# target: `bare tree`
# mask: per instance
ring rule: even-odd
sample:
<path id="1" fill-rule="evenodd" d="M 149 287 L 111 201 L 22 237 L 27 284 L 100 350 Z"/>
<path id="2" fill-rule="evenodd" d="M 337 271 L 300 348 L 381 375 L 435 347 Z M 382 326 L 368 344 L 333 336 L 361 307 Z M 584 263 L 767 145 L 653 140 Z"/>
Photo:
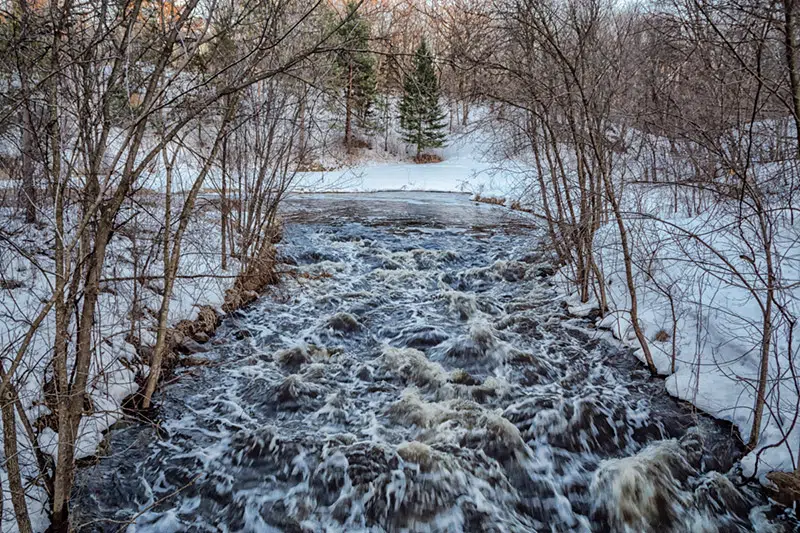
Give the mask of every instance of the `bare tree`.
<path id="1" fill-rule="evenodd" d="M 169 182 L 176 154 L 191 152 L 201 161 L 199 172 L 182 202 L 174 231 L 169 204 L 162 234 L 163 294 L 144 405 L 150 404 L 166 348 L 166 332 L 172 288 L 178 272 L 183 239 L 203 185 L 215 166 L 216 156 L 227 137 L 243 90 L 290 73 L 314 55 L 324 52 L 333 29 L 308 33 L 303 25 L 321 5 L 321 1 L 218 3 L 207 5 L 194 0 L 177 5 L 133 0 L 121 4 L 100 0 L 77 4 L 68 0 L 40 6 L 22 2 L 13 14 L 20 31 L 16 40 L 25 44 L 12 68 L 20 81 L 19 97 L 3 109 L 2 121 L 19 120 L 22 135 L 23 181 L 29 221 L 42 209 L 54 234 L 52 253 L 54 268 L 52 295 L 9 361 L 0 389 L 3 398 L 13 393 L 25 355 L 40 324 L 52 318 L 55 331 L 52 356 L 53 394 L 48 396 L 56 420 L 53 428 L 58 436 L 54 471 L 41 473 L 52 478 L 52 531 L 69 530 L 69 501 L 73 483 L 77 450 L 81 447 L 81 422 L 92 405 L 87 391 L 98 363 L 94 356 L 104 340 L 97 337 L 98 304 L 110 247 L 125 222 L 122 218 L 126 203 L 136 194 L 146 176 L 163 163 L 165 179 Z M 184 145 L 188 131 L 205 123 L 213 132 L 210 147 Z M 15 448 L 14 404 L 4 400 L 3 410 L 6 450 Z M 48 203 L 40 206 L 32 181 L 34 155 L 47 183 Z M 33 127 L 32 102 L 46 102 L 47 129 Z M 9 462 L 10 481 L 21 499 L 15 499 L 15 505 L 24 506 L 24 494 L 16 489 L 16 466 Z M 236 42 L 237 53 L 227 55 L 215 44 L 226 38 Z M 22 506 L 16 510 L 22 531 L 28 522 Z M 249 236 L 251 249 L 258 247 L 261 237 Z M 166 203 L 172 203 L 172 185 L 167 184 Z M 288 162 L 282 161 L 280 175 L 287 175 Z M 31 50 L 47 48 L 47 54 L 37 55 Z M 249 31 L 233 31 L 243 25 Z"/>

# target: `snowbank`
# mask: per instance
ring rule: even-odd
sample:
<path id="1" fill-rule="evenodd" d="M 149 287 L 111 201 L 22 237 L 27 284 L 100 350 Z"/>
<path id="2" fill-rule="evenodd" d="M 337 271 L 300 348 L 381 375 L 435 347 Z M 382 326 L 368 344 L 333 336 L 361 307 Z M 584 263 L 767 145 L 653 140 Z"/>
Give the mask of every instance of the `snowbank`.
<path id="1" fill-rule="evenodd" d="M 753 266 L 763 267 L 763 257 L 752 254 L 758 240 L 746 226 L 741 235 L 731 213 L 724 212 L 724 206 L 718 206 L 693 217 L 633 218 L 627 222 L 634 253 L 634 276 L 638 299 L 639 319 L 659 373 L 666 376 L 666 389 L 669 394 L 692 403 L 706 413 L 734 424 L 746 443 L 752 428 L 760 355 L 763 316 L 756 296 L 764 298 L 764 285 Z M 790 345 L 791 326 L 775 309 L 769 370 L 768 397 L 757 448 L 742 461 L 744 475 L 763 477 L 771 470 L 791 471 L 797 468 L 800 445 L 800 426 L 797 419 L 800 403 L 794 358 L 798 355 L 798 329 L 795 325 Z M 597 232 L 595 242 L 598 263 L 605 274 L 609 313 L 596 324 L 611 331 L 615 337 L 637 349 L 634 354 L 644 361 L 644 356 L 633 331 L 623 258 L 616 223 L 608 223 Z M 800 254 L 800 226 L 787 224 L 779 229 L 774 249 L 783 287 L 793 287 L 780 294 L 778 302 L 793 317 L 800 313 Z M 573 297 L 568 302 L 576 314 L 584 313 L 597 303 L 581 304 Z"/>
<path id="2" fill-rule="evenodd" d="M 139 199 L 152 216 L 138 216 L 133 220 L 134 211 L 123 213 L 121 218 L 131 220 L 111 243 L 103 273 L 95 329 L 97 349 L 90 369 L 89 390 L 91 412 L 80 422 L 76 458 L 81 459 L 95 454 L 106 430 L 120 419 L 122 401 L 138 390 L 137 374 L 147 375 L 147 367 L 136 352 L 135 344 L 155 345 L 155 324 L 163 282 L 159 279 L 161 266 L 158 226 L 163 217 L 163 207 L 156 195 Z M 46 244 L 52 241 L 51 231 L 24 224 L 16 217 L 13 209 L 0 209 L 0 223 L 6 239 L 0 240 L 0 280 L 5 281 L 0 291 L 0 346 L 5 347 L 3 360 L 8 370 L 13 353 L 32 322 L 52 293 L 54 265 Z M 184 319 L 192 320 L 197 317 L 200 305 L 210 305 L 221 311 L 225 290 L 231 286 L 239 264 L 231 259 L 227 273 L 221 269 L 219 221 L 215 210 L 206 210 L 191 222 L 184 240 L 181 263 L 170 306 L 170 326 Z M 54 341 L 54 313 L 51 312 L 37 331 L 18 371 L 15 381 L 24 410 L 33 424 L 51 414 L 45 399 L 46 384 L 52 379 L 51 352 Z M 47 529 L 46 495 L 43 488 L 33 484 L 28 492 L 28 504 L 34 531 Z M 20 423 L 18 437 L 23 480 L 36 479 L 39 473 L 29 437 Z M 0 477 L 3 482 L 3 515 L 0 531 L 16 531 L 10 492 L 5 472 L 0 468 Z M 46 424 L 38 435 L 38 445 L 43 453 L 56 457 L 58 434 Z M 134 277 L 141 277 L 144 283 L 134 283 Z M 23 257 L 22 253 L 30 254 L 32 261 Z M 133 328 L 130 320 L 137 317 Z"/>

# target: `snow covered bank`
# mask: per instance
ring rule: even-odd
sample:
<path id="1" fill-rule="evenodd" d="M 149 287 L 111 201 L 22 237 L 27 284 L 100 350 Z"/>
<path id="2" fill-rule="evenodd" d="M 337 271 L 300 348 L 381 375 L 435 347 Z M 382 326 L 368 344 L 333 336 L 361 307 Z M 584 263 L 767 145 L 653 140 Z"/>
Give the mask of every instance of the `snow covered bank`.
<path id="1" fill-rule="evenodd" d="M 745 442 L 750 439 L 759 373 L 766 287 L 762 274 L 765 260 L 750 220 L 739 224 L 722 203 L 692 216 L 663 212 L 658 192 L 650 191 L 644 201 L 650 216 L 631 216 L 626 225 L 633 245 L 633 260 L 640 321 L 658 371 L 666 377 L 666 390 L 672 395 L 690 402 L 703 411 L 734 424 Z M 794 471 L 800 462 L 799 383 L 795 361 L 800 351 L 798 326 L 790 320 L 800 313 L 800 224 L 786 222 L 776 232 L 773 257 L 780 275 L 773 313 L 766 407 L 757 446 L 742 462 L 744 475 L 764 478 L 769 471 Z M 636 348 L 636 356 L 645 360 L 631 325 L 623 256 L 616 222 L 604 225 L 594 238 L 598 264 L 604 273 L 609 311 L 596 325 L 611 331 L 615 337 Z M 573 313 L 584 314 L 598 303 L 580 304 L 574 297 L 569 300 Z"/>
<path id="2" fill-rule="evenodd" d="M 139 389 L 142 377 L 147 375 L 146 354 L 137 347 L 155 345 L 155 326 L 163 288 L 159 230 L 164 208 L 158 195 L 145 195 L 123 215 L 129 221 L 112 242 L 103 273 L 94 334 L 97 346 L 91 366 L 88 389 L 88 407 L 80 424 L 76 459 L 95 455 L 106 430 L 122 417 L 121 402 Z M 21 340 L 52 294 L 54 262 L 47 249 L 53 238 L 51 231 L 22 223 L 10 208 L 0 211 L 0 341 L 7 370 Z M 226 290 L 232 285 L 239 265 L 231 259 L 227 272 L 221 269 L 219 220 L 216 210 L 211 209 L 193 218 L 185 237 L 179 272 L 172 295 L 169 317 L 170 327 L 182 320 L 195 320 L 202 306 L 211 306 L 221 312 Z M 36 331 L 13 381 L 25 413 L 34 428 L 34 443 L 21 423 L 17 429 L 23 480 L 39 479 L 39 467 L 32 451 L 37 445 L 42 453 L 55 457 L 58 443 L 53 409 L 51 352 L 54 346 L 55 318 L 52 310 Z M 28 489 L 28 503 L 34 531 L 43 531 L 48 525 L 45 490 L 33 482 Z M 3 532 L 16 530 L 6 471 L 0 469 L 3 491 Z"/>

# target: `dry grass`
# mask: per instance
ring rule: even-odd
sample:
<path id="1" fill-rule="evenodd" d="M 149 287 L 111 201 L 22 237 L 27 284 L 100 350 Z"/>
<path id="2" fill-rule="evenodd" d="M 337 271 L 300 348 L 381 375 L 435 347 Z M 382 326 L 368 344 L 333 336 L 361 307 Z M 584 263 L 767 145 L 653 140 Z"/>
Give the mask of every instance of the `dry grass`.
<path id="1" fill-rule="evenodd" d="M 506 203 L 506 199 L 499 197 L 483 196 L 479 194 L 476 194 L 473 199 L 473 201 L 493 205 L 497 205 L 504 206 Z"/>
<path id="2" fill-rule="evenodd" d="M 519 200 L 512 200 L 509 204 L 506 198 L 501 197 L 483 196 L 476 193 L 472 200 L 478 202 L 493 205 L 505 206 L 512 210 L 532 214 L 534 211 L 523 206 Z"/>
<path id="3" fill-rule="evenodd" d="M 258 298 L 260 293 L 265 287 L 278 282 L 278 274 L 276 268 L 276 255 L 274 245 L 264 247 L 260 256 L 249 262 L 248 266 L 239 276 L 234 283 L 233 287 L 226 291 L 223 309 L 227 313 L 233 311 L 246 305 Z M 271 239 L 271 243 L 277 242 L 281 239 L 277 234 Z"/>
<path id="4" fill-rule="evenodd" d="M 527 213 L 533 213 L 533 210 L 523 207 L 520 201 L 518 200 L 513 200 L 510 205 L 510 209 Z"/>
<path id="5" fill-rule="evenodd" d="M 420 164 L 428 164 L 439 163 L 443 161 L 441 157 L 435 154 L 420 154 L 413 159 L 415 163 Z"/>
<path id="6" fill-rule="evenodd" d="M 9 279 L 0 279 L 0 289 L 10 290 L 23 288 L 25 285 L 23 282 L 15 279 L 7 278 Z"/>
<path id="7" fill-rule="evenodd" d="M 773 483 L 774 487 L 768 488 L 771 496 L 777 501 L 788 507 L 792 507 L 796 502 L 800 501 L 800 472 L 776 472 L 767 473 L 767 479 Z"/>
<path id="8" fill-rule="evenodd" d="M 372 149 L 372 144 L 368 141 L 363 139 L 357 138 L 351 138 L 348 149 Z"/>

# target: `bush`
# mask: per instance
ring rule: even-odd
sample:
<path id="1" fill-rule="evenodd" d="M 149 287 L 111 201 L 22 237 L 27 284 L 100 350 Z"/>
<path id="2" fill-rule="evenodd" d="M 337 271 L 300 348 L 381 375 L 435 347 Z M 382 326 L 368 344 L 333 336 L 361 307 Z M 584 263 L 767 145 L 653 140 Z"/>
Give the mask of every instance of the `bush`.
<path id="1" fill-rule="evenodd" d="M 414 162 L 418 164 L 439 163 L 443 161 L 441 157 L 435 154 L 420 154 L 414 158 Z"/>

